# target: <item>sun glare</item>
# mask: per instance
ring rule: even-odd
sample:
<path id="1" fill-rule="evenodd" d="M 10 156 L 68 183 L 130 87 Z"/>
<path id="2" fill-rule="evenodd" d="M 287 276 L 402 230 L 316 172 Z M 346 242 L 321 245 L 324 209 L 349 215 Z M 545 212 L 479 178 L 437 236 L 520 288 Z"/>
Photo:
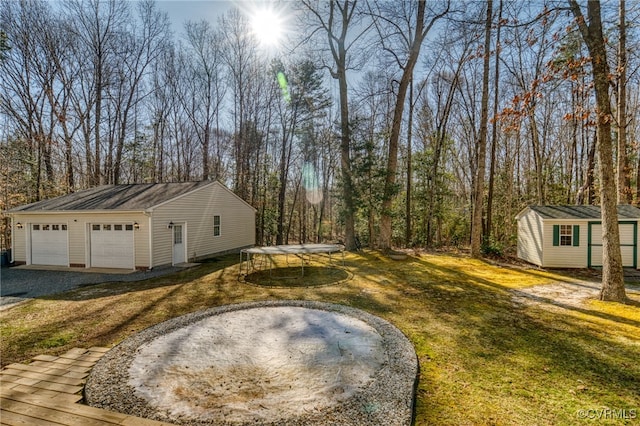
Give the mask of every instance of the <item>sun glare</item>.
<path id="1" fill-rule="evenodd" d="M 251 16 L 251 25 L 254 33 L 259 42 L 268 47 L 277 47 L 283 38 L 284 32 L 284 24 L 282 16 L 274 10 L 266 8 L 254 10 Z"/>

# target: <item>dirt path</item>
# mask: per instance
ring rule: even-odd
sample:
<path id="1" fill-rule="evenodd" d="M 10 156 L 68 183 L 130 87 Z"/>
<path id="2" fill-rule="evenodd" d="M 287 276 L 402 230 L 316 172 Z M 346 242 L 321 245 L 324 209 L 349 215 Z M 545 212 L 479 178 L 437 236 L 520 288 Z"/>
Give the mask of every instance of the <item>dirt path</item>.
<path id="1" fill-rule="evenodd" d="M 513 298 L 515 303 L 529 305 L 539 305 L 544 304 L 571 307 L 583 307 L 586 301 L 590 299 L 598 299 L 601 286 L 601 282 L 597 281 L 580 280 L 570 281 L 541 285 L 515 290 Z M 627 295 L 640 295 L 640 287 L 635 283 L 626 285 Z"/>

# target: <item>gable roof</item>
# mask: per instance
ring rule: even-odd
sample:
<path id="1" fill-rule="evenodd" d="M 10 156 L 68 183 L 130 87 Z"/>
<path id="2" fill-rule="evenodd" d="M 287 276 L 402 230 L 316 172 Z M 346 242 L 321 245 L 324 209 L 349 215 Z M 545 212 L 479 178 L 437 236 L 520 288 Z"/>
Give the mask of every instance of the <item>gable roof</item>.
<path id="1" fill-rule="evenodd" d="M 8 211 L 8 213 L 29 212 L 78 211 L 111 210 L 127 211 L 138 210 L 146 210 L 203 187 L 214 184 L 222 185 L 214 181 L 200 181 L 198 182 L 168 183 L 131 184 L 117 185 L 104 185 L 70 194 L 17 207 Z"/>
<path id="2" fill-rule="evenodd" d="M 601 210 L 600 206 L 588 205 L 557 205 L 555 206 L 530 206 L 529 208 L 537 213 L 544 219 L 601 219 Z M 619 220 L 630 219 L 640 219 L 640 209 L 631 205 L 617 205 Z"/>

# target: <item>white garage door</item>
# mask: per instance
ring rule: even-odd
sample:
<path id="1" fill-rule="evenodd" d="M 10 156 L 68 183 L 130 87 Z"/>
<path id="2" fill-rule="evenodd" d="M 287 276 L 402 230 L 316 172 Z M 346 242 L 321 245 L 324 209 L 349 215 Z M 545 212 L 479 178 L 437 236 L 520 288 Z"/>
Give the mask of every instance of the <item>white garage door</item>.
<path id="1" fill-rule="evenodd" d="M 91 263 L 91 267 L 117 268 L 134 269 L 134 233 L 132 224 L 113 223 L 103 224 L 91 224 L 91 243 L 90 241 Z"/>
<path id="2" fill-rule="evenodd" d="M 635 224 L 619 224 L 620 240 L 620 244 L 623 266 L 626 267 L 635 267 L 635 254 L 637 249 L 634 241 L 635 229 Z M 603 253 L 602 242 L 602 225 L 598 223 L 599 224 L 590 224 L 591 239 L 590 248 L 590 252 L 591 256 L 590 261 L 590 266 L 597 267 L 602 266 L 602 257 Z"/>
<path id="3" fill-rule="evenodd" d="M 31 224 L 31 263 L 35 265 L 45 265 L 68 266 L 68 247 L 67 224 Z"/>

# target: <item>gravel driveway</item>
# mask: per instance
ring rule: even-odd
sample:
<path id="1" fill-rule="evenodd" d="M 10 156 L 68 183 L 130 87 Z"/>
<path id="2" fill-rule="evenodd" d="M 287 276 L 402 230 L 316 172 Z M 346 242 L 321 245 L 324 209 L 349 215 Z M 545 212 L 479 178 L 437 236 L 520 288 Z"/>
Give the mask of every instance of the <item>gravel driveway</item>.
<path id="1" fill-rule="evenodd" d="M 0 271 L 0 310 L 27 299 L 51 295 L 89 285 L 107 282 L 130 282 L 143 280 L 168 274 L 178 271 L 185 268 L 168 266 L 156 268 L 150 271 L 139 271 L 124 273 L 111 273 L 64 271 L 15 268 L 2 267 Z"/>

